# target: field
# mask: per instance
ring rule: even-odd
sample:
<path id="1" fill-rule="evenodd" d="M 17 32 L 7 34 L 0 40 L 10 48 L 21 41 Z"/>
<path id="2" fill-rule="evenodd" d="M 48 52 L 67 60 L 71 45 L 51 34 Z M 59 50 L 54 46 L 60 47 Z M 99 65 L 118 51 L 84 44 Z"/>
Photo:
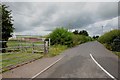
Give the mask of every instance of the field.
<path id="1" fill-rule="evenodd" d="M 12 68 L 23 63 L 28 62 L 33 60 L 42 58 L 43 56 L 44 49 L 43 48 L 43 42 L 38 41 L 30 42 L 32 41 L 17 40 L 9 40 L 7 43 L 8 48 L 6 48 L 7 53 L 6 51 L 6 53 L 1 53 L 0 56 L 1 54 L 0 59 L 0 68 L 1 72 L 4 72 L 10 69 L 11 68 Z M 36 53 L 35 53 L 35 50 L 40 52 Z"/>
<path id="2" fill-rule="evenodd" d="M 0 66 L 1 72 L 4 72 L 10 70 L 11 68 L 15 68 L 14 67 L 22 64 L 28 62 L 38 59 L 42 58 L 43 57 L 52 57 L 58 55 L 63 51 L 68 48 L 66 47 L 68 46 L 60 45 L 56 45 L 52 46 L 49 48 L 49 52 L 45 55 L 43 52 L 43 49 L 42 48 L 44 47 L 40 48 L 42 46 L 40 45 L 44 43 L 42 42 L 36 42 L 32 43 L 28 41 L 11 40 L 9 40 L 7 44 L 8 46 L 8 52 L 0 54 L 1 55 L 0 58 Z M 34 46 L 34 50 L 36 50 L 39 52 L 34 52 L 33 54 L 33 44 Z"/>
<path id="3" fill-rule="evenodd" d="M 1 60 L 2 60 L 0 63 L 1 65 L 2 63 L 2 70 L 3 72 L 10 69 L 11 68 L 15 66 L 24 62 L 26 62 L 32 60 L 41 58 L 43 55 L 43 54 L 38 53 L 40 54 L 36 53 L 33 53 L 35 54 L 31 53 L 24 52 L 22 53 L 10 53 L 6 54 L 8 53 L 2 54 L 2 59 L 0 59 Z"/>

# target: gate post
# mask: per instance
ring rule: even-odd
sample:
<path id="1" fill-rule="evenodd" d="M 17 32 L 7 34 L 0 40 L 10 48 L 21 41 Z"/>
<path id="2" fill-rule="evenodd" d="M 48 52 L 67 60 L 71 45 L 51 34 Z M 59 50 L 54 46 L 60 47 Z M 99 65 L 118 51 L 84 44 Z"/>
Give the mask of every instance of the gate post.
<path id="1" fill-rule="evenodd" d="M 44 41 L 44 53 L 48 53 L 48 41 Z"/>
<path id="2" fill-rule="evenodd" d="M 50 48 L 50 37 L 49 39 L 49 50 Z"/>

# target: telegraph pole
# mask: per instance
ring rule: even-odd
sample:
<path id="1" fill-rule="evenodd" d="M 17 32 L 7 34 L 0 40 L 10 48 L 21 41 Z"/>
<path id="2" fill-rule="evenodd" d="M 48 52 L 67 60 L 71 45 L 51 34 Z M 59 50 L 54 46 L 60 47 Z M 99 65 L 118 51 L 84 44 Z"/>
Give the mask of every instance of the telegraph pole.
<path id="1" fill-rule="evenodd" d="M 102 26 L 102 35 L 103 33 L 103 27 L 105 26 Z"/>

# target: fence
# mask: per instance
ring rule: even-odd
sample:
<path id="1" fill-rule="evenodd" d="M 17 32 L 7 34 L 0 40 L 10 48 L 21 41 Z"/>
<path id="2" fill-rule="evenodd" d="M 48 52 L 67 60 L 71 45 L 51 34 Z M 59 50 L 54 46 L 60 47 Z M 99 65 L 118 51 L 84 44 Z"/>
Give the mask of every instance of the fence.
<path id="1" fill-rule="evenodd" d="M 43 55 L 43 53 L 47 53 L 49 52 L 50 44 L 50 38 L 47 42 L 44 38 L 39 39 L 38 37 L 37 39 L 35 38 L 24 39 L 20 38 L 22 39 L 10 40 L 9 40 L 7 45 L 9 46 L 6 48 L 0 48 L 0 50 L 5 49 L 6 49 L 6 53 L 1 53 L 0 56 L 0 68 L 1 72 L 4 71 L 8 70 L 10 68 L 14 67 L 16 65 L 29 61 L 41 58 Z M 0 43 L 3 42 L 7 42 L 5 41 L 0 41 Z"/>

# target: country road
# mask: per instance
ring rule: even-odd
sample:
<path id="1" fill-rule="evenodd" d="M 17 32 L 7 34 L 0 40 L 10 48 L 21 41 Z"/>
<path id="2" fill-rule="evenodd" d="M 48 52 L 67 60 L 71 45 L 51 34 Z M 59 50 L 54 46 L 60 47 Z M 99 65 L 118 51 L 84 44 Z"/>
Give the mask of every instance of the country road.
<path id="1" fill-rule="evenodd" d="M 65 55 L 60 61 L 44 72 L 36 77 L 37 78 L 118 78 L 118 74 L 120 74 L 118 71 L 118 63 L 119 61 L 117 56 L 113 54 L 112 53 L 112 52 L 106 49 L 103 45 L 96 41 L 92 41 L 94 42 L 90 42 L 83 44 L 80 45 L 71 49 L 65 51 L 63 55 Z"/>

